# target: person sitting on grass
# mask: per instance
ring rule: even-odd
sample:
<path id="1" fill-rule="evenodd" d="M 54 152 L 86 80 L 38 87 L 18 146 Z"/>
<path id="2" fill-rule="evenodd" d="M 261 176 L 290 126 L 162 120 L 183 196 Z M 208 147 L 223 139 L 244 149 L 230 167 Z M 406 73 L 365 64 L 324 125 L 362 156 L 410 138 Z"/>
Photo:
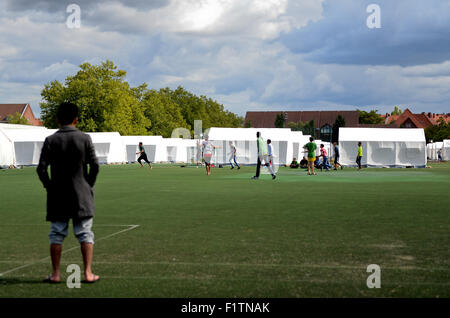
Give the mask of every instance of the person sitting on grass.
<path id="1" fill-rule="evenodd" d="M 300 168 L 305 169 L 307 169 L 308 165 L 308 161 L 306 157 L 304 156 L 302 160 L 300 162 Z"/>
<path id="2" fill-rule="evenodd" d="M 290 165 L 290 168 L 297 169 L 301 166 L 300 165 L 295 157 L 294 159 L 293 157 L 293 160 Z"/>
<path id="3" fill-rule="evenodd" d="M 314 167 L 317 169 L 321 169 L 322 167 L 322 165 L 320 161 L 320 156 L 316 156 L 315 159 L 314 163 Z"/>

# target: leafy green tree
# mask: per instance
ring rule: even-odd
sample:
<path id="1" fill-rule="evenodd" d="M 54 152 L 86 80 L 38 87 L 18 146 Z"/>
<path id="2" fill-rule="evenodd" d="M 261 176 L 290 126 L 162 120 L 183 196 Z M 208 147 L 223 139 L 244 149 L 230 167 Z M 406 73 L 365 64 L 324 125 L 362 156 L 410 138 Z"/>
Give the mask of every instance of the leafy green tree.
<path id="1" fill-rule="evenodd" d="M 294 122 L 292 122 L 288 123 L 288 128 L 289 128 L 293 131 L 303 131 L 301 132 L 305 135 L 308 135 L 315 136 L 315 129 L 314 120 L 309 121 L 311 122 L 304 122 L 300 121 L 296 123 Z"/>
<path id="2" fill-rule="evenodd" d="M 281 112 L 280 114 L 277 114 L 276 117 L 274 124 L 275 128 L 284 128 L 284 116 Z"/>
<path id="3" fill-rule="evenodd" d="M 13 124 L 30 125 L 30 124 L 27 118 L 21 116 L 23 115 L 19 112 L 16 112 L 16 113 L 10 116 L 8 116 L 8 123 Z"/>
<path id="4" fill-rule="evenodd" d="M 392 110 L 391 115 L 401 115 L 403 113 L 401 109 L 399 107 L 395 106 L 393 112 Z"/>
<path id="5" fill-rule="evenodd" d="M 202 128 L 205 129 L 212 127 L 242 127 L 243 119 L 235 114 L 224 109 L 223 105 L 205 96 L 197 96 L 180 86 L 177 89 L 173 90 L 166 88 L 160 90 L 159 92 L 167 95 L 174 102 L 179 106 L 182 115 L 188 126 L 184 128 L 190 129 L 193 133 L 194 121 L 197 120 L 202 120 Z"/>
<path id="6" fill-rule="evenodd" d="M 125 80 L 126 72 L 118 69 L 112 61 L 106 61 L 97 66 L 86 63 L 82 64 L 76 75 L 66 77 L 64 84 L 57 81 L 47 83 L 42 91 L 41 115 L 44 125 L 49 128 L 57 128 L 56 113 L 59 104 L 66 101 L 76 103 L 79 107 L 79 122 L 77 127 L 84 131 L 100 132 L 105 131 L 117 131 L 123 135 L 145 135 L 150 134 L 170 137 L 173 129 L 182 127 L 189 129 L 193 132 L 194 120 L 202 120 L 203 130 L 212 127 L 241 127 L 244 119 L 224 109 L 223 105 L 205 96 L 197 96 L 181 87 L 174 90 L 165 88 L 158 91 L 148 89 L 146 82 L 134 88 Z"/>
<path id="7" fill-rule="evenodd" d="M 250 120 L 246 120 L 244 124 L 244 128 L 251 128 L 252 126 L 251 121 Z"/>
<path id="8" fill-rule="evenodd" d="M 333 135 L 332 142 L 338 142 L 339 138 L 339 128 L 341 127 L 345 127 L 346 124 L 345 121 L 344 117 L 342 115 L 338 115 L 334 124 L 333 125 Z"/>
<path id="9" fill-rule="evenodd" d="M 358 109 L 359 115 L 359 123 L 362 124 L 381 124 L 384 122 L 383 118 L 379 115 L 377 110 L 372 110 L 369 112 L 368 112 L 361 110 Z"/>
<path id="10" fill-rule="evenodd" d="M 56 113 L 58 105 L 64 101 L 73 102 L 79 106 L 79 122 L 77 126 L 80 130 L 93 132 L 110 131 L 117 131 L 123 135 L 141 135 L 147 133 L 147 127 L 151 125 L 150 120 L 145 117 L 143 108 L 139 100 L 139 93 L 145 88 L 139 87 L 133 90 L 125 80 L 126 72 L 118 69 L 111 61 L 107 61 L 98 66 L 94 66 L 89 63 L 80 64 L 80 69 L 75 76 L 67 76 L 64 85 L 56 80 L 45 86 L 41 94 L 43 101 L 41 105 L 41 117 L 45 126 L 49 128 L 57 128 Z"/>
<path id="11" fill-rule="evenodd" d="M 429 142 L 433 139 L 433 142 L 442 141 L 445 139 L 450 139 L 450 123 L 447 123 L 441 118 L 439 122 L 439 125 L 434 125 L 429 127 L 425 129 L 425 134 L 427 142 Z"/>
<path id="12" fill-rule="evenodd" d="M 177 104 L 171 100 L 170 96 L 169 96 L 163 92 L 158 92 L 154 90 L 149 90 L 144 93 L 142 100 L 145 116 L 151 121 L 151 125 L 148 128 L 149 133 L 156 135 L 160 135 L 167 138 L 171 136 L 172 131 L 177 128 L 186 128 L 188 125 L 181 114 L 181 110 Z"/>

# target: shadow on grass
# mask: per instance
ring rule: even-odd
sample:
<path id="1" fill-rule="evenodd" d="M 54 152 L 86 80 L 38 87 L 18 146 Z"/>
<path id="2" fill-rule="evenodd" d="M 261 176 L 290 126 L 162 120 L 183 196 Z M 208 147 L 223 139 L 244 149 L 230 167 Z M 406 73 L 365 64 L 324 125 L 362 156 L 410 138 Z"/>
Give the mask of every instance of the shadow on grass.
<path id="1" fill-rule="evenodd" d="M 48 283 L 43 282 L 43 279 L 39 279 L 19 278 L 0 278 L 0 286 L 11 285 L 17 285 L 34 284 L 51 285 Z M 50 284 L 53 285 L 60 285 L 58 284 Z"/>

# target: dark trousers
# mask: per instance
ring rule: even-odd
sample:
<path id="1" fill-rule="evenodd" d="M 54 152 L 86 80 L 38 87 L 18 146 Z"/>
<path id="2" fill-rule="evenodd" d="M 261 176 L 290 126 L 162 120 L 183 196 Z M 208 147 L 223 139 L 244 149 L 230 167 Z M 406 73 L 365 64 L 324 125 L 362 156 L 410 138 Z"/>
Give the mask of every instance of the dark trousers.
<path id="1" fill-rule="evenodd" d="M 359 169 L 361 169 L 362 168 L 361 163 L 362 156 L 361 158 L 361 156 L 357 156 L 356 161 L 356 162 L 358 165 Z"/>
<path id="2" fill-rule="evenodd" d="M 142 164 L 141 162 L 143 159 L 146 163 L 150 164 L 150 162 L 148 160 L 146 153 L 142 153 L 138 159 L 136 160 L 141 164 Z"/>
<path id="3" fill-rule="evenodd" d="M 260 170 L 262 163 L 260 160 L 259 155 L 258 157 L 257 166 L 256 173 L 256 177 L 259 177 L 260 175 Z M 266 161 L 264 165 L 267 167 L 270 167 L 269 163 L 267 162 Z"/>

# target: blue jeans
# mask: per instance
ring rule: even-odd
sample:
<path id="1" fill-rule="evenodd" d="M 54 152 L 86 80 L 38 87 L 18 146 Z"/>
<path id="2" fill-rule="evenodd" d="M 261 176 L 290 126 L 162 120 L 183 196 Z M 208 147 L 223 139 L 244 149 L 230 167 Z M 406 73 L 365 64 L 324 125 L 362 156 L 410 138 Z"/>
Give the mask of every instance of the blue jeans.
<path id="1" fill-rule="evenodd" d="M 332 167 L 331 166 L 328 161 L 328 157 L 324 156 L 323 159 L 323 168 L 326 168 L 324 169 L 328 170 Z"/>
<path id="2" fill-rule="evenodd" d="M 93 224 L 93 217 L 88 218 L 77 220 L 73 220 L 73 226 L 74 234 L 80 243 L 94 243 L 94 234 L 91 229 Z M 51 226 L 49 236 L 50 244 L 62 244 L 64 240 L 68 233 L 68 226 L 69 222 L 59 222 L 51 222 Z"/>
<path id="3" fill-rule="evenodd" d="M 236 156 L 231 156 L 229 160 L 231 167 L 233 167 L 233 162 L 232 162 L 233 160 L 235 164 L 239 169 L 240 167 L 236 160 Z"/>

